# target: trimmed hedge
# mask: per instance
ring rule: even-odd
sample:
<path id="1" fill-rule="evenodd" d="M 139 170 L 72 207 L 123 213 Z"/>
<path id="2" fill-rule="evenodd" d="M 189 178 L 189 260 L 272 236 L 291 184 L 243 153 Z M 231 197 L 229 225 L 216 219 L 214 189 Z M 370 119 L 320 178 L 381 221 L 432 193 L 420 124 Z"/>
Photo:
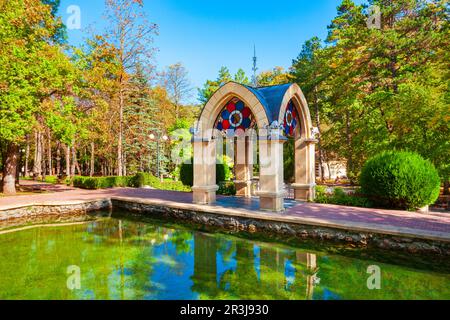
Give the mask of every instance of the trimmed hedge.
<path id="1" fill-rule="evenodd" d="M 59 182 L 58 177 L 56 176 L 45 176 L 45 179 L 44 177 L 43 182 L 51 184 L 58 184 Z"/>
<path id="2" fill-rule="evenodd" d="M 367 161 L 362 170 L 360 178 L 361 192 L 378 206 L 400 209 L 414 210 L 434 203 L 438 198 L 440 191 L 440 179 L 437 171 L 431 162 L 414 153 L 408 152 L 388 151 L 375 156 Z"/>
<path id="3" fill-rule="evenodd" d="M 132 187 L 139 188 L 145 186 L 149 186 L 156 189 L 165 190 L 169 190 L 189 192 L 191 189 L 180 182 L 172 181 L 166 181 L 162 182 L 156 177 L 148 173 L 138 173 L 134 176 L 120 177 L 116 176 L 108 177 L 89 177 L 77 176 L 73 177 L 72 182 L 73 186 L 76 187 L 86 189 L 102 189 L 118 187 Z"/>
<path id="4" fill-rule="evenodd" d="M 131 182 L 134 177 L 121 177 L 117 176 L 105 177 L 93 177 L 75 176 L 72 180 L 72 186 L 85 189 L 102 189 L 118 187 L 126 187 L 131 186 Z"/>
<path id="5" fill-rule="evenodd" d="M 364 207 L 368 208 L 372 207 L 372 202 L 368 199 L 360 194 L 360 192 L 352 193 L 348 194 L 341 188 L 335 188 L 332 194 L 327 194 L 325 186 L 315 186 L 316 194 L 315 202 L 319 203 L 358 207 Z"/>
<path id="6" fill-rule="evenodd" d="M 181 181 L 165 181 L 161 182 L 160 179 L 156 177 L 149 173 L 140 172 L 133 176 L 131 180 L 131 184 L 130 186 L 138 188 L 146 186 L 149 186 L 156 189 L 165 190 L 181 191 L 186 192 L 191 192 L 191 187 L 183 185 Z"/>
<path id="7" fill-rule="evenodd" d="M 180 179 L 182 183 L 186 186 L 188 186 L 192 187 L 193 185 L 193 164 L 188 164 L 184 163 L 181 165 L 180 172 Z M 217 183 L 218 183 L 229 180 L 231 176 L 231 172 L 230 168 L 227 164 L 223 163 L 221 164 L 216 164 L 216 179 Z"/>

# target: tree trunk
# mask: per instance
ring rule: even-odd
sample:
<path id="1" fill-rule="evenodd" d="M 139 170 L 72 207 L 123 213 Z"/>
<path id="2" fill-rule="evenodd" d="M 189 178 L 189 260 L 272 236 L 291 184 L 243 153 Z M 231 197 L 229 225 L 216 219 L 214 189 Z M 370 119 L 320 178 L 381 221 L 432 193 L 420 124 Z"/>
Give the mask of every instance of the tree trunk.
<path id="1" fill-rule="evenodd" d="M 117 175 L 122 177 L 123 173 L 123 116 L 124 96 L 123 89 L 120 90 L 119 103 L 119 128 L 118 145 L 117 154 L 118 170 Z"/>
<path id="2" fill-rule="evenodd" d="M 126 157 L 126 153 L 124 153 L 123 158 L 123 162 L 122 171 L 123 176 L 126 176 L 127 174 L 127 170 Z"/>
<path id="3" fill-rule="evenodd" d="M 3 171 L 2 188 L 4 195 L 16 195 L 16 173 L 18 164 L 19 152 L 19 145 L 12 143 L 8 143 L 7 148 L 5 165 Z"/>
<path id="4" fill-rule="evenodd" d="M 320 118 L 319 109 L 317 87 L 314 87 L 314 100 L 315 110 L 316 126 L 318 130 L 318 144 L 319 158 L 319 162 L 321 178 L 321 181 L 323 184 L 324 180 L 324 175 L 323 171 L 324 160 L 322 147 L 321 140 Z"/>
<path id="5" fill-rule="evenodd" d="M 66 173 L 67 177 L 71 177 L 72 175 L 70 168 L 71 168 L 70 163 L 70 147 L 67 145 L 65 145 L 65 156 L 66 160 L 65 161 L 66 169 Z"/>
<path id="6" fill-rule="evenodd" d="M 70 170 L 72 175 L 75 175 L 76 161 L 76 150 L 74 145 L 72 145 L 71 149 L 72 155 L 72 159 L 71 168 Z"/>
<path id="7" fill-rule="evenodd" d="M 90 166 L 90 177 L 92 177 L 94 175 L 95 171 L 95 146 L 94 142 L 91 142 L 91 149 Z"/>
<path id="8" fill-rule="evenodd" d="M 41 136 L 39 131 L 35 131 L 35 152 L 33 170 L 33 178 L 36 179 L 41 177 L 42 173 L 42 151 Z"/>
<path id="9" fill-rule="evenodd" d="M 60 168 L 61 162 L 61 158 L 60 145 L 61 147 L 60 141 L 57 141 L 57 146 L 56 163 L 56 175 L 59 176 L 60 176 L 61 172 L 61 166 Z"/>
<path id="10" fill-rule="evenodd" d="M 347 175 L 350 179 L 352 184 L 354 183 L 354 175 L 353 156 L 353 152 L 351 135 L 350 128 L 350 113 L 348 109 L 347 109 L 345 114 L 346 118 L 346 137 L 347 151 L 346 149 L 347 157 Z"/>
<path id="11" fill-rule="evenodd" d="M 21 166 L 22 158 L 22 154 L 19 145 L 19 150 L 18 154 L 19 154 L 16 167 L 16 177 L 15 181 L 16 189 L 19 188 Z"/>
<path id="12" fill-rule="evenodd" d="M 49 175 L 53 175 L 54 171 L 53 173 L 52 153 L 51 140 L 51 134 L 49 130 L 48 133 L 48 157 L 47 155 L 48 161 L 48 169 Z"/>
<path id="13" fill-rule="evenodd" d="M 450 195 L 450 181 L 448 180 L 446 181 L 444 181 L 444 195 Z"/>
<path id="14" fill-rule="evenodd" d="M 27 177 L 29 176 L 29 169 L 28 165 L 29 161 L 30 148 L 29 137 L 27 134 L 26 143 L 25 157 L 24 172 L 24 176 Z"/>

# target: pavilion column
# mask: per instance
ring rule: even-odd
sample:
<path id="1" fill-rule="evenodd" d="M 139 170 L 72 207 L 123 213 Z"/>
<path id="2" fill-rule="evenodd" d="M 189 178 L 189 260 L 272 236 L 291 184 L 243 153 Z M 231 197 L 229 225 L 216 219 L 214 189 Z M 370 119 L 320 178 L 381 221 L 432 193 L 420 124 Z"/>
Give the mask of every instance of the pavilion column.
<path id="1" fill-rule="evenodd" d="M 249 137 L 245 135 L 237 138 L 235 152 L 235 178 L 236 196 L 251 197 L 251 190 L 253 170 L 253 148 L 252 141 Z"/>
<path id="2" fill-rule="evenodd" d="M 286 140 L 286 138 L 282 136 L 280 130 L 278 129 L 270 129 L 270 135 L 260 135 L 259 143 L 260 151 L 260 191 L 257 193 L 260 198 L 260 209 L 271 211 L 284 211 L 284 200 L 285 194 L 283 176 L 283 145 Z"/>
<path id="3" fill-rule="evenodd" d="M 216 184 L 216 143 L 214 139 L 194 136 L 192 144 L 193 144 L 193 178 L 194 178 L 192 190 L 193 190 L 193 202 L 197 204 L 213 204 L 216 200 L 216 192 L 219 188 Z"/>
<path id="4" fill-rule="evenodd" d="M 306 201 L 310 201 L 314 200 L 315 196 L 315 145 L 318 140 L 310 138 L 303 139 L 297 139 L 295 143 L 295 183 L 293 184 L 295 200 Z"/>

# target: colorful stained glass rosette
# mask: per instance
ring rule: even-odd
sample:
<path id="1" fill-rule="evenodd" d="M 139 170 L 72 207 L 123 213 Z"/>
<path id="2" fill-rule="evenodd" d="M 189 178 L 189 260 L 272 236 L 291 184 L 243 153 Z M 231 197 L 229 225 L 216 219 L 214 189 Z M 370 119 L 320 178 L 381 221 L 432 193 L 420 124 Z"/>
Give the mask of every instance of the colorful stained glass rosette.
<path id="1" fill-rule="evenodd" d="M 284 118 L 284 131 L 286 136 L 289 137 L 295 137 L 295 132 L 299 121 L 298 120 L 298 116 L 297 111 L 292 101 L 292 99 L 288 104 Z"/>
<path id="2" fill-rule="evenodd" d="M 219 115 L 216 121 L 215 128 L 221 131 L 235 130 L 239 129 L 244 130 L 251 128 L 255 125 L 254 117 L 251 111 L 242 101 L 237 98 L 233 98 L 227 103 Z"/>

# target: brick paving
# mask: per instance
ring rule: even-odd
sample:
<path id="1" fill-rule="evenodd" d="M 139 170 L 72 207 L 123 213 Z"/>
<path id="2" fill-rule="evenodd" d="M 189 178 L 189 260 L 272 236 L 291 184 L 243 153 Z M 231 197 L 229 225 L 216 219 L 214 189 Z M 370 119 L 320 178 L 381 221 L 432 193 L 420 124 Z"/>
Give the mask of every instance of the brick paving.
<path id="1" fill-rule="evenodd" d="M 302 219 L 318 219 L 335 224 L 357 224 L 375 227 L 404 228 L 428 232 L 437 232 L 450 235 L 450 213 L 434 213 L 425 214 L 413 212 L 389 210 L 360 208 L 321 204 L 296 202 L 287 200 L 287 210 L 282 213 L 283 216 Z M 150 199 L 190 204 L 192 203 L 192 193 L 156 190 L 152 189 L 119 188 L 100 190 L 86 190 L 73 188 L 61 185 L 50 185 L 28 181 L 21 181 L 22 186 L 48 192 L 32 195 L 21 195 L 10 197 L 0 197 L 0 210 L 35 204 L 39 204 L 88 200 L 115 197 L 123 197 L 141 199 Z M 219 197 L 216 206 L 231 208 L 238 208 L 258 212 L 258 199 L 247 199 L 232 197 Z M 264 216 L 271 215 L 265 211 Z"/>

